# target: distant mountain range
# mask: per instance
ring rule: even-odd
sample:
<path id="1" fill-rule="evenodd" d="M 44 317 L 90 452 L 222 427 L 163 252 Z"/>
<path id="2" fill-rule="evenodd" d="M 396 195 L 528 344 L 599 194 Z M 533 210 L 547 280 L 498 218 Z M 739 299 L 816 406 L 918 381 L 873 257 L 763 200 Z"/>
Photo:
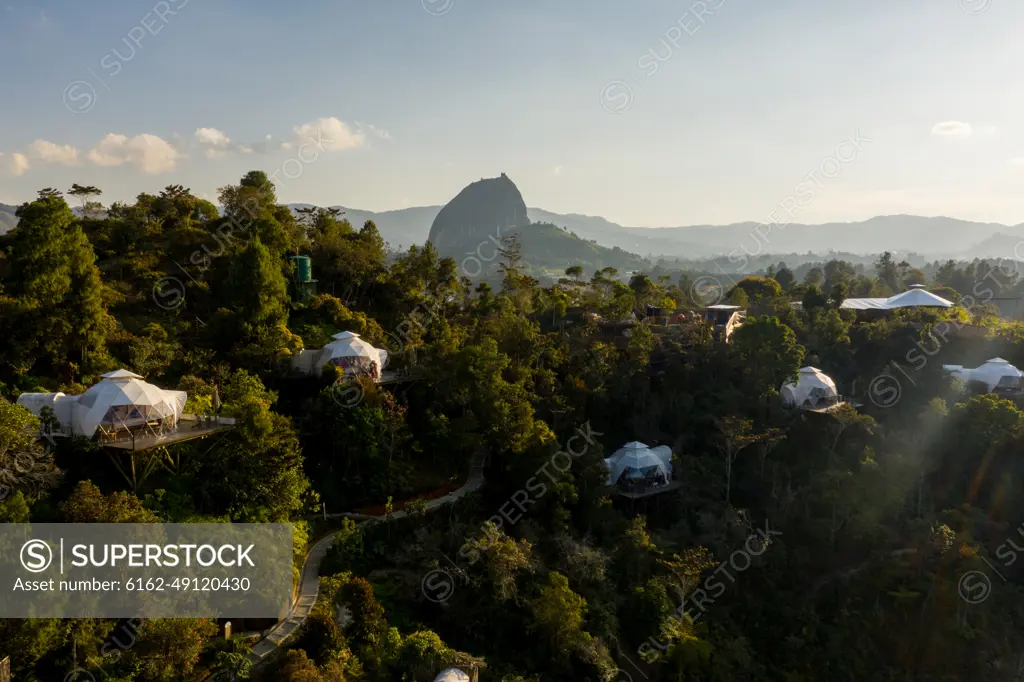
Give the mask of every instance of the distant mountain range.
<path id="1" fill-rule="evenodd" d="M 534 223 L 549 223 L 564 228 L 579 237 L 609 248 L 616 247 L 648 258 L 693 259 L 758 253 L 799 254 L 811 253 L 824 255 L 834 251 L 873 255 L 887 250 L 902 253 L 914 253 L 931 258 L 1015 258 L 1015 252 L 1024 260 L 1024 224 L 1011 226 L 995 223 L 980 223 L 944 217 L 926 217 L 906 215 L 882 216 L 859 222 L 812 225 L 795 223 L 769 230 L 753 222 L 716 226 L 706 225 L 654 228 L 625 227 L 600 217 L 575 214 L 558 214 L 536 207 L 527 209 L 527 218 Z M 443 207 L 436 205 L 377 212 L 341 206 L 346 218 L 357 227 L 373 219 L 384 238 L 395 248 L 425 243 L 431 227 Z M 0 204 L 0 233 L 6 232 L 16 221 L 14 213 L 16 207 Z M 311 204 L 289 204 L 294 209 Z"/>
<path id="2" fill-rule="evenodd" d="M 875 217 L 865 221 L 816 225 L 792 223 L 787 226 L 768 229 L 753 221 L 720 226 L 707 225 L 655 228 L 626 227 L 596 216 L 554 213 L 540 208 L 527 208 L 528 218 L 535 223 L 550 223 L 564 228 L 582 238 L 610 248 L 616 247 L 649 258 L 709 258 L 714 256 L 805 253 L 827 254 L 833 251 L 860 254 L 876 254 L 885 251 L 914 253 L 933 258 L 1013 258 L 1015 245 L 1024 237 L 1024 224 L 1011 226 L 995 223 L 981 223 L 943 217 L 927 217 L 904 215 Z M 442 206 L 418 207 L 377 213 L 339 206 L 351 223 L 357 226 L 372 219 L 391 246 L 418 244 L 424 242 Z M 1024 260 L 1024 243 L 1016 251 Z"/>

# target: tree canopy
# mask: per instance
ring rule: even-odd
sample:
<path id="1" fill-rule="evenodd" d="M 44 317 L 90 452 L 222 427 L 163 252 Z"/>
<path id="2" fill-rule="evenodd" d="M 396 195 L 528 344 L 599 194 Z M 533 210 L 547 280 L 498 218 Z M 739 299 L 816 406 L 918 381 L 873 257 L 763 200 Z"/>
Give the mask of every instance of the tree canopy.
<path id="1" fill-rule="evenodd" d="M 1022 291 L 1019 277 L 983 261 L 925 263 L 888 254 L 819 260 L 767 255 L 734 284 L 709 269 L 638 268 L 630 256 L 614 262 L 570 259 L 554 248 L 540 266 L 527 256 L 556 227 L 531 237 L 527 224 L 493 241 L 493 272 L 476 277 L 429 242 L 396 252 L 372 221 L 353 227 L 340 209 L 282 207 L 268 174 L 254 170 L 218 192 L 223 211 L 179 184 L 99 208 L 100 188 L 76 184 L 66 193 L 84 203 L 74 211 L 53 187 L 17 209 L 18 225 L 0 240 L 0 523 L 286 523 L 293 527 L 293 585 L 325 549 L 317 600 L 298 633 L 263 663 L 250 665 L 251 637 L 221 637 L 217 620 L 145 618 L 119 657 L 104 654 L 124 623 L 113 619 L 1 619 L 0 658 L 10 655 L 13 680 L 64 679 L 73 674 L 124 681 L 229 679 L 376 682 L 431 679 L 451 666 L 504 682 L 640 679 L 661 681 L 1013 679 L 1024 640 L 1017 536 L 1024 507 L 1024 419 L 1019 392 L 963 383 L 943 365 L 975 366 L 994 356 L 1024 364 L 1024 324 L 997 317 L 993 296 Z M 105 373 L 121 367 L 188 396 L 185 413 L 233 418 L 232 429 L 150 450 L 148 476 L 132 482 L 104 442 L 61 436 L 52 411 L 35 415 L 15 402 L 22 393 L 82 394 Z M 322 347 L 344 330 L 389 353 L 379 382 L 330 365 L 317 375 L 295 370 L 296 354 Z M 671 449 L 671 483 L 634 495 L 628 479 L 609 482 L 605 459 L 631 441 Z M 872 317 L 841 308 L 844 298 L 890 295 L 918 282 L 956 298 L 961 308 L 889 311 Z M 808 364 L 832 378 L 845 403 L 816 411 L 788 408 L 778 392 Z M 729 301 L 746 308 L 730 336 L 715 334 L 704 306 Z M 979 574 L 990 578 L 991 598 L 972 598 Z M 310 258 L 312 282 L 300 282 L 295 256 Z"/>

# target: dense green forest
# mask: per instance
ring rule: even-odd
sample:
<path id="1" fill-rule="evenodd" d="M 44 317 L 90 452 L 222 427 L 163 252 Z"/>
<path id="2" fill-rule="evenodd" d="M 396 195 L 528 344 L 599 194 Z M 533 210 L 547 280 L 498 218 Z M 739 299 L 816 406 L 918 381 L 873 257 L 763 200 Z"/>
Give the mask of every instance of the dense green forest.
<path id="1" fill-rule="evenodd" d="M 836 259 L 798 275 L 780 263 L 762 276 L 714 283 L 710 297 L 746 307 L 749 317 L 726 344 L 693 318 L 643 317 L 647 306 L 683 312 L 711 301 L 699 274 L 620 276 L 612 267 L 590 273 L 569 262 L 560 281 L 545 287 L 532 278 L 519 241 L 504 237 L 498 250 L 501 286 L 474 282 L 456 259 L 440 257 L 430 244 L 392 254 L 372 222 L 353 227 L 338 211 L 280 207 L 265 173 L 254 171 L 219 192 L 224 214 L 180 185 L 102 208 L 98 188 L 46 189 L 18 209 L 18 226 L 0 238 L 0 522 L 289 522 L 294 525 L 296 578 L 309 545 L 334 533 L 315 610 L 288 646 L 255 667 L 245 657 L 255 637 L 222 637 L 214 620 L 144 619 L 125 637 L 126 623 L 113 620 L 0 619 L 0 657 L 9 656 L 14 680 L 138 680 L 429 681 L 446 666 L 477 667 L 480 680 L 505 682 L 950 681 L 1020 679 L 1024 648 L 1017 529 L 1024 521 L 1024 413 L 1015 399 L 984 394 L 943 372 L 943 363 L 972 366 L 996 355 L 1024 367 L 1022 327 L 999 319 L 989 301 L 1019 288 L 1018 272 L 1005 263 L 940 264 L 926 273 L 885 253 L 868 267 Z M 106 371 L 126 367 L 160 387 L 188 391 L 187 412 L 206 413 L 217 402 L 237 423 L 223 438 L 175 444 L 166 464 L 133 486 L 93 441 L 37 439 L 39 420 L 13 402 L 24 392 L 82 393 Z M 298 378 L 288 362 L 299 349 L 320 348 L 339 331 L 352 331 L 391 354 L 388 368 L 410 379 L 386 386 L 359 379 L 354 401 L 336 374 Z M 639 500 L 624 499 L 608 484 L 602 460 L 630 441 L 671 446 L 677 489 Z M 808 364 L 827 372 L 850 402 L 826 414 L 782 409 L 778 388 Z M 889 296 L 915 282 L 959 303 L 958 308 L 896 311 L 867 320 L 839 307 L 846 296 Z M 460 486 L 475 465 L 483 470 L 483 488 L 435 511 L 425 509 L 429 492 Z M 310 255 L 319 293 L 306 297 L 296 285 L 293 255 Z M 355 523 L 325 513 L 382 507 L 382 523 Z"/>

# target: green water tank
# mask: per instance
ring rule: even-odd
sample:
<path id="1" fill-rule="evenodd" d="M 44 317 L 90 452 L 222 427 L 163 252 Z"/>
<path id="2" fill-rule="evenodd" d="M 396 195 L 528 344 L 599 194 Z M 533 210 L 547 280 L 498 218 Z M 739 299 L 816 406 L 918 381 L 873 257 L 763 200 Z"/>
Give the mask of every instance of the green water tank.
<path id="1" fill-rule="evenodd" d="M 296 278 L 298 282 L 304 282 L 302 283 L 312 282 L 311 269 L 311 259 L 307 256 L 294 256 L 291 258 L 297 262 L 297 267 Z"/>

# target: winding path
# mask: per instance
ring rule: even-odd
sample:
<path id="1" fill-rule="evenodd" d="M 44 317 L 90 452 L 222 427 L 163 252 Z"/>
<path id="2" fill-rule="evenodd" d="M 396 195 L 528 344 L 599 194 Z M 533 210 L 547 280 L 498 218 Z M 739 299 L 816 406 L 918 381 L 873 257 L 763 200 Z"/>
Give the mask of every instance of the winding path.
<path id="1" fill-rule="evenodd" d="M 252 648 L 248 658 L 254 666 L 263 661 L 288 641 L 300 628 L 311 612 L 317 600 L 319 591 L 319 569 L 336 536 L 344 531 L 339 530 L 329 534 L 315 543 L 306 556 L 301 573 L 298 595 L 292 604 L 288 616 L 271 628 Z M 446 506 L 479 489 L 483 483 L 483 456 L 474 456 L 468 478 L 463 486 L 443 497 L 428 501 L 426 505 L 427 512 Z M 347 517 L 368 525 L 402 518 L 411 514 L 407 508 L 393 513 L 388 517 L 376 517 L 353 513 L 344 513 L 330 516 Z"/>

